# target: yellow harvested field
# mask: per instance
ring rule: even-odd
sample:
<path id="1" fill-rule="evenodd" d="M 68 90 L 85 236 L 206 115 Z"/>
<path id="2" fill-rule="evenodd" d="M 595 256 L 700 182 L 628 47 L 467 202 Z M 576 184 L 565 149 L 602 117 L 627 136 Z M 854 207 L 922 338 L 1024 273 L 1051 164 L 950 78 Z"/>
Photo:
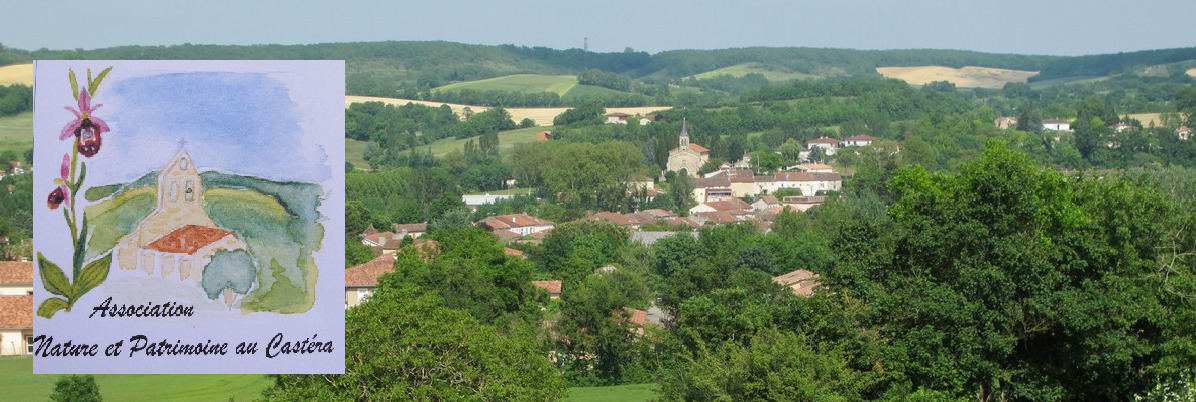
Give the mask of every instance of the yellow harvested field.
<path id="1" fill-rule="evenodd" d="M 15 65 L 0 66 L 0 85 L 6 86 L 13 84 L 20 84 L 28 86 L 32 86 L 33 82 L 33 64 L 17 64 Z"/>
<path id="2" fill-rule="evenodd" d="M 1129 118 L 1135 119 L 1141 122 L 1144 127 L 1151 127 L 1152 125 L 1159 126 L 1163 125 L 1163 121 L 1161 117 L 1162 113 L 1142 113 L 1140 114 L 1129 114 Z"/>
<path id="3" fill-rule="evenodd" d="M 488 107 L 436 102 L 391 98 L 359 96 L 345 96 L 345 103 L 346 107 L 353 103 L 377 101 L 389 104 L 402 105 L 412 103 L 435 107 L 446 104 L 459 116 L 467 106 L 475 113 L 485 111 Z M 539 126 L 545 126 L 552 125 L 555 117 L 569 108 L 507 108 L 508 112 L 512 115 L 513 120 L 517 122 L 521 121 L 525 118 L 530 118 Z M 671 106 L 647 106 L 645 107 L 614 107 L 606 109 L 608 113 L 619 112 L 626 113 L 630 115 L 645 115 L 657 111 L 671 109 Z"/>
<path id="4" fill-rule="evenodd" d="M 877 72 L 885 77 L 900 79 L 912 85 L 924 85 L 936 81 L 948 81 L 954 83 L 957 87 L 976 88 L 989 88 L 998 89 L 1003 88 L 1007 82 L 1024 83 L 1031 77 L 1039 73 L 1034 71 L 1024 71 L 982 67 L 966 66 L 962 68 L 955 68 L 940 66 L 917 66 L 913 67 L 877 67 Z"/>

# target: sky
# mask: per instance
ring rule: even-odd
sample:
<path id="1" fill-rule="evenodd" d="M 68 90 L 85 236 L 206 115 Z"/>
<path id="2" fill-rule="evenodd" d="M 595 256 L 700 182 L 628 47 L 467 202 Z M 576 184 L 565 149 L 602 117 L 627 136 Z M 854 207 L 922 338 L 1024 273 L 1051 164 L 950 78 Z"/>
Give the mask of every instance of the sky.
<path id="1" fill-rule="evenodd" d="M 652 53 L 681 49 L 714 49 L 749 46 L 872 49 L 954 49 L 998 53 L 1062 55 L 1099 54 L 1196 46 L 1196 33 L 1189 18 L 1196 13 L 1196 2 L 1189 0 L 881 0 L 635 1 L 613 0 L 590 2 L 563 0 L 500 1 L 288 0 L 221 0 L 187 1 L 118 0 L 114 1 L 28 1 L 0 6 L 6 16 L 0 27 L 0 44 L 21 49 L 90 49 L 128 45 L 225 44 L 299 44 L 396 40 L 441 40 L 471 44 L 541 46 L 559 49 L 581 48 L 586 37 L 593 52 L 620 52 L 628 48 Z"/>

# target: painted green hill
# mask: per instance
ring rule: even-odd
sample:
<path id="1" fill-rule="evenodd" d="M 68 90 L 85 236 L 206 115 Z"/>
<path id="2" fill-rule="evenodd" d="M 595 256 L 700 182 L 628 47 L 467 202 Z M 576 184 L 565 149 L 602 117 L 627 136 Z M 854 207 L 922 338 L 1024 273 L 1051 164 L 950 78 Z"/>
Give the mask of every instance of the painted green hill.
<path id="1" fill-rule="evenodd" d="M 317 273 L 312 255 L 324 238 L 324 227 L 319 221 L 321 217 L 317 210 L 324 192 L 318 185 L 298 182 L 284 182 L 214 171 L 202 172 L 204 209 L 220 227 L 234 232 L 247 243 L 258 264 L 258 286 L 243 299 L 242 307 L 251 310 L 289 312 L 306 311 L 292 307 L 280 308 L 275 306 L 291 306 L 300 303 L 310 307 Z M 92 229 L 88 244 L 89 260 L 113 248 L 120 238 L 130 233 L 156 206 L 156 172 L 151 172 L 133 182 L 108 185 L 94 193 L 88 192 L 87 197 L 102 196 L 102 201 L 86 208 L 85 214 Z M 307 292 L 282 294 L 273 291 L 279 280 L 291 283 L 278 289 L 307 288 Z M 281 267 L 281 272 L 272 272 L 276 264 Z"/>

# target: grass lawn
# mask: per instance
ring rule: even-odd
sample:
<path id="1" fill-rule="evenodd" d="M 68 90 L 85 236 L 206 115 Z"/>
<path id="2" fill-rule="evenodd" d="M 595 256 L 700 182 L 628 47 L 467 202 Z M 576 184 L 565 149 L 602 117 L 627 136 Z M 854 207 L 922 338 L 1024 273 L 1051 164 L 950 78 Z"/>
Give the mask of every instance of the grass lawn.
<path id="1" fill-rule="evenodd" d="M 534 142 L 537 133 L 548 130 L 552 130 L 554 126 L 540 126 L 499 132 L 499 149 L 501 154 L 509 151 L 513 148 L 514 144 L 526 142 Z M 434 157 L 442 157 L 453 151 L 463 151 L 464 144 L 471 139 L 477 142 L 477 138 L 458 139 L 452 138 L 445 138 L 424 146 L 417 147 L 418 152 L 427 152 L 430 150 Z"/>
<path id="2" fill-rule="evenodd" d="M 743 63 L 693 75 L 694 78 L 699 79 L 713 78 L 723 75 L 730 75 L 734 77 L 741 77 L 753 73 L 762 74 L 768 81 L 787 81 L 795 79 L 807 79 L 822 78 L 819 76 L 796 72 L 787 72 L 770 69 L 758 63 Z"/>
<path id="3" fill-rule="evenodd" d="M 578 84 L 577 76 L 568 75 L 558 75 L 517 74 L 480 80 L 455 83 L 435 88 L 431 91 L 448 91 L 465 89 L 479 91 L 488 91 L 493 90 L 522 93 L 530 93 L 553 92 L 563 96 Z"/>
<path id="4" fill-rule="evenodd" d="M 101 395 L 105 400 L 118 401 L 224 401 L 231 399 L 238 401 L 248 401 L 258 397 L 263 389 L 271 384 L 264 375 L 95 375 Z M 32 375 L 32 357 L 0 358 L 0 399 L 16 401 L 43 401 L 48 399 L 58 375 Z"/>
<path id="5" fill-rule="evenodd" d="M 17 115 L 11 116 L 0 117 L 0 152 L 11 150 L 21 155 L 33 146 L 32 123 L 32 112 L 25 112 Z M 3 168 L 7 171 L 7 165 Z"/>
<path id="6" fill-rule="evenodd" d="M 363 154 L 366 147 L 370 142 L 368 141 L 360 141 L 346 138 L 345 143 L 346 161 L 354 165 L 358 169 L 369 169 L 369 163 L 364 159 Z"/>
<path id="7" fill-rule="evenodd" d="M 573 402 L 597 402 L 648 401 L 653 399 L 657 396 L 654 390 L 657 384 L 634 384 L 630 385 L 601 387 L 579 387 L 571 388 L 568 396 L 565 400 Z"/>

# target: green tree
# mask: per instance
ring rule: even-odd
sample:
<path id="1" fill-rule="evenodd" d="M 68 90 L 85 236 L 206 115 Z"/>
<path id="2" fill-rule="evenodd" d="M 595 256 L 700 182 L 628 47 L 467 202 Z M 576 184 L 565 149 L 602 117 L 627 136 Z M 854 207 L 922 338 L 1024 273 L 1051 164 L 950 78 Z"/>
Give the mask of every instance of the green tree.
<path id="1" fill-rule="evenodd" d="M 65 375 L 59 377 L 49 398 L 53 402 L 99 402 L 103 400 L 94 378 L 92 375 Z"/>
<path id="2" fill-rule="evenodd" d="M 530 327 L 499 328 L 480 322 L 466 311 L 445 307 L 441 298 L 433 293 L 423 293 L 409 285 L 383 282 L 368 302 L 346 312 L 346 369 L 344 375 L 271 375 L 274 383 L 263 391 L 263 399 L 269 401 L 326 400 L 501 400 L 527 401 L 556 400 L 564 397 L 566 386 Z"/>

